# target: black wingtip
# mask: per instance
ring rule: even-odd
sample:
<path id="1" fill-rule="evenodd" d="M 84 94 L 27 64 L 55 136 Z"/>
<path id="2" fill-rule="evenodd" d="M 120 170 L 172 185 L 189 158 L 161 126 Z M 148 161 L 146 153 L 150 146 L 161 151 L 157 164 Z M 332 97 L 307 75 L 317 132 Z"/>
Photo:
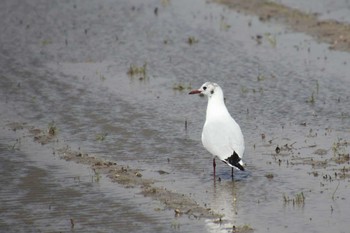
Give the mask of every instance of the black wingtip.
<path id="1" fill-rule="evenodd" d="M 241 171 L 245 171 L 244 167 L 240 164 L 238 162 L 237 164 L 233 164 L 233 166 L 234 166 L 241 170 Z"/>
<path id="2" fill-rule="evenodd" d="M 238 162 L 242 160 L 241 159 L 235 151 L 234 151 L 232 155 L 226 159 L 225 160 L 226 163 L 232 166 L 236 167 L 240 170 L 243 171 L 245 170 L 243 166 Z"/>

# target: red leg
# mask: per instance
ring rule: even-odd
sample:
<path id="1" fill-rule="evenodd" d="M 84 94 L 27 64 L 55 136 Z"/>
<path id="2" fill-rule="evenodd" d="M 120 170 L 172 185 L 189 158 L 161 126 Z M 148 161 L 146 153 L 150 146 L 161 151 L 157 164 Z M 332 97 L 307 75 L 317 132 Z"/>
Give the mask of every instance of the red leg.
<path id="1" fill-rule="evenodd" d="M 216 165 L 215 158 L 213 158 L 213 174 L 215 180 L 216 172 Z"/>

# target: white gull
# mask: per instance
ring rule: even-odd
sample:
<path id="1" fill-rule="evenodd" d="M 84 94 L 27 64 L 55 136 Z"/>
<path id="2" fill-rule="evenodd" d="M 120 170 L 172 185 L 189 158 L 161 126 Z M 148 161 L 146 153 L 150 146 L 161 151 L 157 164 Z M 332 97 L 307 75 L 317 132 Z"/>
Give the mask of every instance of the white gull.
<path id="1" fill-rule="evenodd" d="M 199 89 L 193 90 L 188 94 L 205 94 L 208 98 L 208 102 L 206 114 L 206 119 L 202 133 L 202 142 L 204 147 L 214 156 L 213 160 L 214 178 L 215 176 L 215 166 L 216 168 L 215 158 L 217 157 L 232 168 L 232 177 L 233 175 L 233 168 L 244 170 L 244 163 L 242 162 L 242 158 L 245 148 L 243 135 L 240 127 L 233 118 L 232 118 L 225 105 L 223 92 L 221 88 L 218 84 L 211 82 L 206 82 Z"/>

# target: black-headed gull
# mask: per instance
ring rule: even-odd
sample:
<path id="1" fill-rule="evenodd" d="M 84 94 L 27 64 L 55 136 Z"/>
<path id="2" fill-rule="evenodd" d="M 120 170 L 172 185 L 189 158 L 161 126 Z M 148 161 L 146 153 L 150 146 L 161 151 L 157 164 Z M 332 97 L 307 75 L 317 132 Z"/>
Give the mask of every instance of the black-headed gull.
<path id="1" fill-rule="evenodd" d="M 232 118 L 225 105 L 223 92 L 221 88 L 218 84 L 211 82 L 205 82 L 199 89 L 193 90 L 188 94 L 205 94 L 208 98 L 208 102 L 206 114 L 206 119 L 202 133 L 202 142 L 204 147 L 214 156 L 213 160 L 214 178 L 215 176 L 215 169 L 216 165 L 215 161 L 215 157 L 217 157 L 232 168 L 232 177 L 233 175 L 233 168 L 244 170 L 242 158 L 245 148 L 243 135 L 240 127 L 233 118 Z"/>

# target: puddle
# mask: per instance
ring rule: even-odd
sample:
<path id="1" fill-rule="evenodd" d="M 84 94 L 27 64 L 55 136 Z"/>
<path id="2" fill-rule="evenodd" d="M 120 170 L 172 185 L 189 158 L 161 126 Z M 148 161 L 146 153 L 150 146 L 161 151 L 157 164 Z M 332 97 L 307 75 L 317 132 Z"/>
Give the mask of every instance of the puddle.
<path id="1" fill-rule="evenodd" d="M 253 228 L 255 232 L 295 232 L 346 231 L 348 214 L 349 162 L 346 156 L 349 152 L 350 112 L 348 53 L 329 50 L 327 44 L 315 43 L 311 37 L 292 32 L 283 25 L 260 21 L 257 17 L 240 14 L 215 3 L 176 1 L 125 1 L 117 4 L 107 0 L 100 2 L 51 3 L 36 4 L 8 2 L 0 13 L 6 27 L 0 37 L 2 44 L 0 60 L 1 129 L 1 169 L 7 178 L 2 180 L 1 200 L 9 203 L 1 207 L 3 218 L 0 227 L 7 231 L 21 231 L 30 226 L 32 231 L 73 231 L 108 232 L 117 230 L 125 232 L 150 231 L 154 232 L 185 231 L 230 232 L 234 226 L 241 231 Z M 219 163 L 216 170 L 222 181 L 213 182 L 211 156 L 201 145 L 200 136 L 205 117 L 206 99 L 187 95 L 189 88 L 196 88 L 208 80 L 218 82 L 223 88 L 228 109 L 241 126 L 246 142 L 246 152 L 244 159 L 248 172 L 236 172 L 234 182 L 230 177 L 231 169 Z M 194 218 L 189 214 L 176 215 L 173 209 L 158 197 L 144 197 L 141 185 L 128 188 L 101 175 L 98 182 L 91 167 L 59 159 L 59 148 L 68 148 L 72 151 L 90 155 L 138 171 L 144 180 L 152 180 L 154 188 L 164 189 L 188 199 L 221 216 L 222 222 L 217 222 L 219 218 Z M 32 142 L 33 134 L 28 128 L 40 129 L 40 133 L 46 134 L 49 125 L 54 125 L 58 133 L 47 143 Z M 131 76 L 129 70 L 131 66 L 145 67 L 145 71 Z M 26 127 L 10 132 L 11 125 L 14 121 Z"/>

